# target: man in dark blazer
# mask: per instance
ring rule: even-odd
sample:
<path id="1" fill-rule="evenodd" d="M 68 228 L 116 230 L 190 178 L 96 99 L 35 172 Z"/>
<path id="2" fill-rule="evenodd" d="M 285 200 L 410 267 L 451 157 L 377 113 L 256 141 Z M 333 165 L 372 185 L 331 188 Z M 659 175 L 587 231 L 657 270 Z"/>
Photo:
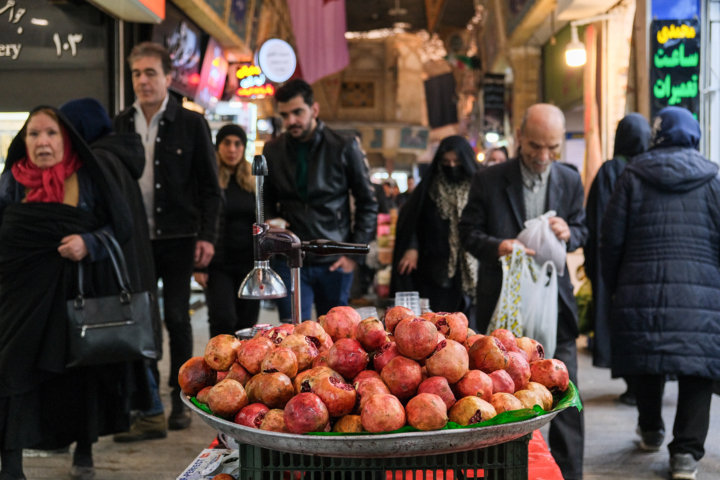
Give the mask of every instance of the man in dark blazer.
<path id="1" fill-rule="evenodd" d="M 477 290 L 477 328 L 482 334 L 486 331 L 500 294 L 503 275 L 499 258 L 512 252 L 516 237 L 524 229 L 524 222 L 550 210 L 556 211 L 558 215 L 550 220 L 551 228 L 557 237 L 566 242 L 569 253 L 583 246 L 588 234 L 584 221 L 584 191 L 580 176 L 574 168 L 554 161 L 559 157 L 565 131 L 563 113 L 555 106 L 544 104 L 538 104 L 529 108 L 517 133 L 519 148 L 518 157 L 504 163 L 479 171 L 474 178 L 467 203 L 459 225 L 461 238 L 466 250 L 480 260 Z M 552 453 L 566 480 L 581 479 L 584 444 L 584 422 L 582 413 L 570 408 L 555 418 L 550 427 L 549 443 Z M 572 381 L 577 385 L 577 353 L 575 343 L 578 333 L 578 313 L 567 268 L 564 276 L 558 278 L 558 325 L 555 357 L 566 364 Z"/>

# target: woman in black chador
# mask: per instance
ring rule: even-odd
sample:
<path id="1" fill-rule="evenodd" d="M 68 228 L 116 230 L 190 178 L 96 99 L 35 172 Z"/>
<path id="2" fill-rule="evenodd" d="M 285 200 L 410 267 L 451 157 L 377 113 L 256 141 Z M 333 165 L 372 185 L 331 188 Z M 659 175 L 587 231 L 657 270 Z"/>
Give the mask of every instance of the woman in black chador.
<path id="1" fill-rule="evenodd" d="M 401 211 L 397 226 L 393 262 L 392 291 L 418 291 L 421 297 L 429 299 L 431 310 L 438 312 L 463 312 L 473 322 L 471 317 L 476 285 L 478 261 L 464 250 L 460 242 L 458 224 L 463 209 L 466 205 L 472 177 L 477 170 L 474 151 L 467 141 L 459 136 L 451 136 L 444 139 L 440 144 L 429 169 Z"/>
<path id="2" fill-rule="evenodd" d="M 65 369 L 68 344 L 68 322 L 65 303 L 77 295 L 77 261 L 86 264 L 85 291 L 89 297 L 115 294 L 117 290 L 108 262 L 107 253 L 92 233 L 102 231 L 114 236 L 123 245 L 133 233 L 130 211 L 116 184 L 109 175 L 105 175 L 87 145 L 57 109 L 38 106 L 30 115 L 24 127 L 12 142 L 0 181 L 0 373 L 0 426 L 1 480 L 23 480 L 22 453 L 23 448 L 58 449 L 77 441 L 70 478 L 86 480 L 94 477 L 91 447 L 98 437 L 129 429 L 129 407 L 131 396 L 142 392 L 146 404 L 148 399 L 146 370 L 142 362 Z"/>

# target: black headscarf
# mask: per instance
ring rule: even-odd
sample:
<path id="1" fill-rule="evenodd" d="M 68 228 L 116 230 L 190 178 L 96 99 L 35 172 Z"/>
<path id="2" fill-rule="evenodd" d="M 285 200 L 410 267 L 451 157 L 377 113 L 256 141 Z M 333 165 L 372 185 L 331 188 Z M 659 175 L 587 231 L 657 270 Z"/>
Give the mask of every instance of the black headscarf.
<path id="1" fill-rule="evenodd" d="M 675 106 L 663 108 L 653 120 L 651 149 L 674 147 L 680 147 L 698 149 L 701 136 L 700 128 L 697 121 L 687 109 Z"/>
<path id="2" fill-rule="evenodd" d="M 649 124 L 643 115 L 636 113 L 630 113 L 619 122 L 616 132 L 614 148 L 614 157 L 622 156 L 628 159 L 634 156 L 644 152 L 648 149 L 651 137 L 651 132 Z"/>
<path id="3" fill-rule="evenodd" d="M 93 98 L 83 98 L 69 101 L 60 107 L 60 111 L 65 115 L 68 120 L 76 129 L 79 134 L 89 145 L 112 132 L 112 122 L 108 114 L 105 109 L 99 101 Z"/>

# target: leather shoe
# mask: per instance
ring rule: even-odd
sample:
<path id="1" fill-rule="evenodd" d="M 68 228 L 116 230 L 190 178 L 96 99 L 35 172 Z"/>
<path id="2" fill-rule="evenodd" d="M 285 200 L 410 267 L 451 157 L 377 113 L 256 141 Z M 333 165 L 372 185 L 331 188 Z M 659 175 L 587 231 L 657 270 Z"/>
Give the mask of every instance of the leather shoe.
<path id="1" fill-rule="evenodd" d="M 191 413 L 188 408 L 183 406 L 180 408 L 174 408 L 171 414 L 168 419 L 168 429 L 173 430 L 181 430 L 186 429 L 190 426 L 192 418 Z"/>
<path id="2" fill-rule="evenodd" d="M 132 425 L 129 431 L 124 433 L 118 434 L 113 437 L 113 441 L 120 443 L 126 443 L 154 439 L 161 439 L 167 437 L 167 431 L 165 423 L 165 418 L 163 413 L 157 415 L 146 417 L 139 417 Z"/>
<path id="3" fill-rule="evenodd" d="M 94 467 L 81 466 L 77 466 L 73 465 L 70 471 L 70 478 L 73 480 L 94 480 L 96 472 Z"/>

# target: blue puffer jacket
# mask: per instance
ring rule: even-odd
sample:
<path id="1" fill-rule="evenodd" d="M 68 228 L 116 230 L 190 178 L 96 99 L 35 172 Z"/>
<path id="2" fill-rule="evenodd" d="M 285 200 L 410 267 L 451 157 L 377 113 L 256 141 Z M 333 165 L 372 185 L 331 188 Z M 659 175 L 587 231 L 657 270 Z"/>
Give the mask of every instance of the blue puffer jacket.
<path id="1" fill-rule="evenodd" d="M 652 150 L 636 157 L 628 166 L 619 180 L 604 215 L 601 232 L 601 250 L 603 277 L 614 297 L 611 323 L 613 375 L 664 374 L 693 375 L 709 378 L 720 378 L 720 180 L 717 166 L 704 158 L 695 149 L 673 147 Z"/>

